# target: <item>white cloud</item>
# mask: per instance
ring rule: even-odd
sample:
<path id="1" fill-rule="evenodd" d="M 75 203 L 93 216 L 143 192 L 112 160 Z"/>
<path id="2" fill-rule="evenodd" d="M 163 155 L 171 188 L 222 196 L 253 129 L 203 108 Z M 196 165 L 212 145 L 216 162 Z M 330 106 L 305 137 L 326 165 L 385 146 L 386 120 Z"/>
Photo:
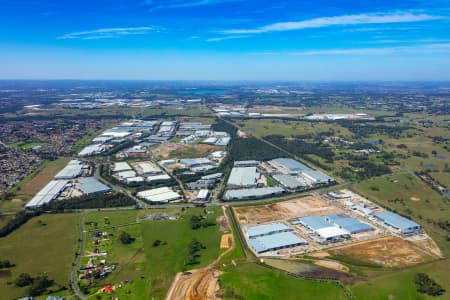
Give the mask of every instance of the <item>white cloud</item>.
<path id="1" fill-rule="evenodd" d="M 210 38 L 205 41 L 210 42 L 217 42 L 225 40 L 236 39 L 240 39 L 249 37 L 246 35 L 230 35 L 232 36 L 228 36 L 220 37 Z"/>
<path id="2" fill-rule="evenodd" d="M 93 30 L 68 33 L 62 36 L 58 37 L 58 39 L 87 39 L 85 40 L 103 39 L 116 38 L 121 36 L 130 35 L 141 35 L 146 34 L 155 29 L 152 27 L 125 27 L 123 28 L 104 28 Z"/>
<path id="3" fill-rule="evenodd" d="M 162 4 L 155 6 L 151 8 L 152 11 L 157 10 L 168 9 L 172 9 L 187 8 L 203 6 L 214 5 L 218 4 L 235 2 L 244 1 L 242 0 L 202 0 L 186 1 L 182 0 L 180 1 L 163 1 L 164 4 Z M 156 4 L 156 3 L 152 1 L 148 4 Z"/>
<path id="4" fill-rule="evenodd" d="M 423 14 L 416 14 L 408 12 L 398 12 L 394 13 L 385 13 L 363 14 L 347 15 L 328 17 L 323 17 L 300 21 L 288 22 L 279 22 L 252 29 L 234 29 L 219 31 L 223 34 L 257 34 L 261 33 L 285 31 L 300 30 L 312 28 L 318 28 L 334 26 L 352 25 L 373 24 L 404 23 L 408 23 L 441 19 L 445 17 L 435 15 Z"/>

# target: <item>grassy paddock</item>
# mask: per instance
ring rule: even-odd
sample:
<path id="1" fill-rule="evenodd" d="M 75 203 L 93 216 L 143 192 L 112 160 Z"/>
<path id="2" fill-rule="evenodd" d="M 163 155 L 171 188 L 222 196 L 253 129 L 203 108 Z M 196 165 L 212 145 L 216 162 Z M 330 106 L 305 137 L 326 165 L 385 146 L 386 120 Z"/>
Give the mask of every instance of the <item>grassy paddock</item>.
<path id="1" fill-rule="evenodd" d="M 274 270 L 249 262 L 239 263 L 236 267 L 231 265 L 223 269 L 224 273 L 220 278 L 223 291 L 232 290 L 235 294 L 240 296 L 244 299 L 315 299 L 319 299 L 319 294 L 321 300 L 333 299 L 334 300 L 343 300 L 347 298 L 342 289 L 337 283 L 329 282 L 320 282 L 292 277 L 280 271 Z M 226 295 L 225 299 L 236 299 Z"/>
<path id="2" fill-rule="evenodd" d="M 11 269 L 12 273 L 10 277 L 0 278 L 0 294 L 2 299 L 15 299 L 26 296 L 27 288 L 19 288 L 12 284 L 8 286 L 7 282 L 12 281 L 21 273 L 28 273 L 32 276 L 41 275 L 45 273 L 58 284 L 69 287 L 71 267 L 78 244 L 78 226 L 79 214 L 49 214 L 33 218 L 20 228 L 4 238 L 0 238 L 0 257 L 3 259 L 8 259 L 17 265 Z"/>

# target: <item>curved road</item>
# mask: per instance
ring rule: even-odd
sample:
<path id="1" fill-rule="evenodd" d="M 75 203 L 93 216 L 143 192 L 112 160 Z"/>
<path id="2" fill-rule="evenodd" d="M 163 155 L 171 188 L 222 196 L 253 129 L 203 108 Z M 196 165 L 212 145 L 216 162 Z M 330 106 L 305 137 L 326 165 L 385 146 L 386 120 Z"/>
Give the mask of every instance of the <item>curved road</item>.
<path id="1" fill-rule="evenodd" d="M 84 236 L 84 221 L 86 214 L 87 216 L 87 211 L 83 211 L 80 217 L 79 223 L 80 237 L 80 247 L 72 270 L 71 277 L 71 286 L 73 290 L 78 297 L 78 298 L 83 300 L 87 300 L 87 299 L 80 289 L 77 280 L 77 275 L 80 262 L 82 256 L 84 252 L 85 237 Z"/>

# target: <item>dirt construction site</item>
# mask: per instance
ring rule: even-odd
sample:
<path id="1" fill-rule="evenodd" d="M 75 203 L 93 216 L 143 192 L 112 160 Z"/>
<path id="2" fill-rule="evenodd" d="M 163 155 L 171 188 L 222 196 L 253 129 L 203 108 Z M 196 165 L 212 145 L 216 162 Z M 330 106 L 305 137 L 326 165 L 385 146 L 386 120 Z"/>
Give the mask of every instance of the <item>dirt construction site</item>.
<path id="1" fill-rule="evenodd" d="M 151 149 L 151 154 L 160 159 L 164 159 L 173 158 L 176 156 L 180 156 L 177 158 L 201 157 L 206 155 L 214 151 L 223 150 L 223 147 L 216 146 L 212 145 L 202 144 L 188 144 L 173 142 L 168 142 L 160 145 L 156 147 Z"/>
<path id="2" fill-rule="evenodd" d="M 322 195 L 311 195 L 305 197 L 266 205 L 234 207 L 233 211 L 244 233 L 246 228 L 254 225 L 281 222 L 289 226 L 296 235 L 308 242 L 306 249 L 312 257 L 316 252 L 320 253 L 343 256 L 356 260 L 388 267 L 398 267 L 417 264 L 441 257 L 441 251 L 433 240 L 425 233 L 408 236 L 402 235 L 373 217 L 360 214 L 345 206 L 343 200 L 330 200 Z M 371 226 L 374 230 L 352 234 L 348 238 L 326 243 L 318 240 L 317 235 L 310 229 L 300 224 L 294 225 L 292 221 L 298 218 L 308 216 L 323 216 L 332 214 L 346 215 Z M 273 255 L 288 257 L 299 254 L 284 248 Z M 362 200 L 359 195 L 354 194 L 354 199 Z M 367 206 L 377 206 L 367 200 Z M 345 203 L 349 204 L 351 199 L 346 199 Z M 376 208 L 378 212 L 383 208 Z"/>

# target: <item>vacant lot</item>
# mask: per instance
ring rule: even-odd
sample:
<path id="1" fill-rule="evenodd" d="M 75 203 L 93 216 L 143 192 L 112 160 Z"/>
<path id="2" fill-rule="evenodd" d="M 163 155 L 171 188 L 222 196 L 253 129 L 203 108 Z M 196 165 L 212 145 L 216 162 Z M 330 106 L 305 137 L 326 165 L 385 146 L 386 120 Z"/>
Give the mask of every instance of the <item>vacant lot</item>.
<path id="1" fill-rule="evenodd" d="M 433 299 L 438 300 L 449 299 L 450 282 L 448 276 L 450 269 L 450 262 L 448 259 L 444 261 L 439 261 L 424 265 L 406 269 L 401 271 L 392 272 L 362 281 L 350 287 L 352 293 L 357 300 L 382 300 L 386 299 L 405 300 L 424 300 Z M 427 296 L 416 291 L 416 287 L 414 283 L 414 275 L 420 272 L 423 272 L 427 274 L 439 284 L 448 291 L 444 295 L 437 297 Z"/>
<path id="2" fill-rule="evenodd" d="M 79 214 L 52 214 L 48 215 L 43 215 L 32 219 L 20 228 L 6 237 L 0 239 L 0 257 L 3 259 L 8 259 L 17 265 L 11 269 L 12 273 L 10 277 L 0 278 L 0 294 L 2 299 L 15 299 L 26 296 L 27 288 L 18 288 L 13 285 L 7 285 L 6 282 L 14 280 L 20 273 L 28 273 L 33 276 L 41 275 L 45 273 L 59 285 L 69 286 L 71 267 L 78 244 L 78 226 Z"/>
<path id="3" fill-rule="evenodd" d="M 157 157 L 161 159 L 176 158 L 191 158 L 202 157 L 207 155 L 214 151 L 221 150 L 225 148 L 217 146 L 202 144 L 187 144 L 171 142 L 168 142 L 151 149 L 152 154 Z"/>
<path id="4" fill-rule="evenodd" d="M 358 243 L 351 245 L 338 248 L 331 251 L 332 253 L 348 257 L 353 260 L 380 265 L 387 267 L 400 267 L 417 264 L 429 260 L 433 258 L 426 251 L 407 241 L 396 237 L 387 237 L 384 238 Z"/>
<path id="5" fill-rule="evenodd" d="M 263 137 L 269 135 L 273 135 L 277 134 L 287 136 L 291 136 L 309 134 L 317 134 L 323 132 L 328 132 L 333 131 L 337 135 L 345 137 L 351 136 L 351 132 L 338 124 L 323 122 L 292 121 L 268 120 L 246 120 L 244 121 L 239 121 L 237 124 L 241 126 L 245 131 L 257 137 Z"/>
<path id="6" fill-rule="evenodd" d="M 190 218 L 194 215 L 199 215 L 203 213 L 203 209 L 188 209 L 177 221 L 143 221 L 141 224 L 143 240 L 148 270 L 148 274 L 150 281 L 151 295 L 157 299 L 162 299 L 170 286 L 176 273 L 186 269 L 202 268 L 219 256 L 220 248 L 221 233 L 218 225 L 192 230 L 190 226 Z M 185 265 L 188 259 L 188 245 L 194 237 L 207 248 L 200 251 L 199 264 Z M 214 220 L 222 212 L 220 208 L 215 208 L 213 214 L 208 215 L 209 219 Z M 154 248 L 152 243 L 156 240 L 166 241 L 167 245 L 162 245 Z"/>
<path id="7" fill-rule="evenodd" d="M 286 219 L 297 218 L 297 217 L 318 215 L 320 216 L 330 214 L 336 214 L 343 213 L 342 210 L 332 205 L 327 201 L 319 197 L 309 196 L 293 200 L 277 203 L 270 206 L 273 210 Z"/>
<path id="8" fill-rule="evenodd" d="M 263 205 L 265 206 L 250 206 L 238 207 L 232 208 L 237 216 L 237 218 L 241 224 L 249 225 L 268 222 L 274 221 L 279 219 L 279 217 L 270 207 Z"/>
<path id="9" fill-rule="evenodd" d="M 223 289 L 222 290 L 225 299 L 297 299 L 319 299 L 319 294 L 321 300 L 333 299 L 334 300 L 347 299 L 341 288 L 335 283 L 319 282 L 301 279 L 289 276 L 280 271 L 269 269 L 250 262 L 238 263 L 236 267 L 231 265 L 225 268 L 224 273 L 220 278 Z M 233 294 L 243 298 L 233 297 Z"/>

